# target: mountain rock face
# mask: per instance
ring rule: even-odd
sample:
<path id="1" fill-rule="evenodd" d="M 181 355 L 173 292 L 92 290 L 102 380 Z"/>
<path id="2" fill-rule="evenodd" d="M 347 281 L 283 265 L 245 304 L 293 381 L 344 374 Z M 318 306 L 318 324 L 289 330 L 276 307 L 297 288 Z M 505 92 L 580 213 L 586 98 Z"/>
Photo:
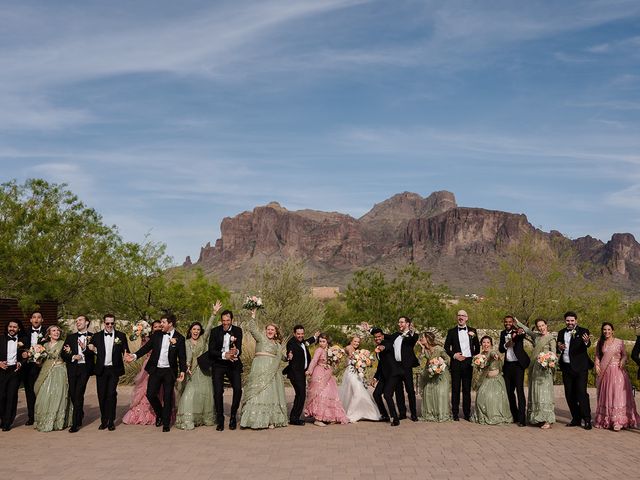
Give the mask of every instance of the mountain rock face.
<path id="1" fill-rule="evenodd" d="M 454 292 L 462 293 L 482 291 L 492 270 L 496 268 L 510 247 L 527 237 L 532 238 L 551 255 L 558 244 L 573 247 L 579 261 L 588 264 L 595 275 L 606 276 L 616 287 L 633 292 L 640 283 L 640 245 L 631 234 L 615 234 L 607 244 L 589 236 L 571 240 L 556 231 L 544 232 L 532 226 L 525 215 L 474 208 L 458 207 L 453 192 L 438 191 L 425 198 L 415 193 L 403 192 L 376 205 L 359 220 L 343 213 L 308 210 L 290 211 L 275 202 L 222 220 L 220 239 L 202 248 L 197 262 L 193 263 L 231 287 L 240 286 L 256 266 L 265 262 L 293 258 L 304 260 L 314 285 L 346 286 L 353 271 L 367 267 L 376 267 L 386 271 L 413 262 L 432 273 L 435 281 L 447 283 Z M 183 267 L 193 266 L 189 257 Z"/>

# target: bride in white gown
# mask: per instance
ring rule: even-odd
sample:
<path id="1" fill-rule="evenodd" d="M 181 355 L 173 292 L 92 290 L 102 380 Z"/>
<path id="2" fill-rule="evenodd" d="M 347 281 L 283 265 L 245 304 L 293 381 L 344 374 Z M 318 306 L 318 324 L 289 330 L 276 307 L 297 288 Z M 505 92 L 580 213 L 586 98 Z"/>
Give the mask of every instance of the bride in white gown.
<path id="1" fill-rule="evenodd" d="M 372 397 L 367 388 L 353 367 L 349 365 L 344 373 L 341 385 L 339 387 L 339 397 L 348 418 L 353 423 L 363 419 L 376 421 L 380 419 L 380 413 Z M 359 347 L 361 339 L 357 336 L 353 336 L 350 343 L 345 349 L 348 360 L 352 358 L 354 353 Z"/>

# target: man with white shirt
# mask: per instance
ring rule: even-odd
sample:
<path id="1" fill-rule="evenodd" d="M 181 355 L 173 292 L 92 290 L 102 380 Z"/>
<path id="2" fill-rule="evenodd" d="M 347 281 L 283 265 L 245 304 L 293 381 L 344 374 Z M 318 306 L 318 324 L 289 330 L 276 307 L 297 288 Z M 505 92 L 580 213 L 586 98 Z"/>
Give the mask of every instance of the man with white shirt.
<path id="1" fill-rule="evenodd" d="M 61 354 L 66 363 L 67 374 L 69 390 L 69 397 L 73 406 L 73 412 L 72 425 L 68 432 L 74 433 L 77 432 L 82 424 L 84 413 L 84 397 L 88 380 L 93 373 L 93 369 L 95 361 L 93 352 L 88 347 L 91 340 L 91 334 L 87 329 L 90 322 L 85 315 L 79 315 L 75 321 L 77 332 L 67 336 Z"/>
<path id="2" fill-rule="evenodd" d="M 526 426 L 526 403 L 524 389 L 524 381 L 525 371 L 530 364 L 530 360 L 524 349 L 524 340 L 525 334 L 524 330 L 516 328 L 514 317 L 510 315 L 504 316 L 503 323 L 505 328 L 500 334 L 499 351 L 505 355 L 503 371 L 511 413 L 515 422 L 521 427 Z"/>
<path id="3" fill-rule="evenodd" d="M 28 416 L 26 426 L 34 425 L 34 416 L 36 396 L 34 389 L 35 384 L 41 369 L 42 363 L 37 363 L 29 359 L 29 351 L 30 347 L 43 343 L 45 339 L 46 328 L 43 327 L 43 317 L 40 311 L 34 311 L 30 318 L 30 327 L 25 333 L 23 339 L 25 345 L 24 350 L 21 355 L 25 361 L 21 370 L 22 377 L 27 405 L 27 412 Z"/>
<path id="4" fill-rule="evenodd" d="M 0 428 L 4 431 L 9 431 L 11 428 L 16 415 L 18 396 L 18 390 L 20 382 L 20 371 L 23 362 L 21 351 L 24 345 L 18 335 L 20 327 L 18 321 L 14 320 L 8 320 L 5 330 L 6 334 L 0 337 Z"/>
<path id="5" fill-rule="evenodd" d="M 452 407 L 452 416 L 454 421 L 459 421 L 460 392 L 462 386 L 463 410 L 465 420 L 470 421 L 471 409 L 471 387 L 473 371 L 472 364 L 472 358 L 480 352 L 480 345 L 476 329 L 467 326 L 468 318 L 467 311 L 461 310 L 457 312 L 457 326 L 448 330 L 444 348 L 446 353 L 450 356 L 451 360 L 450 371 L 452 383 L 452 395 L 451 399 Z"/>
<path id="6" fill-rule="evenodd" d="M 123 358 L 129 351 L 126 334 L 115 329 L 115 317 L 112 313 L 103 316 L 104 329 L 92 336 L 89 348 L 97 356 L 94 369 L 99 405 L 101 416 L 100 430 L 107 429 L 111 431 L 115 430 L 115 419 L 117 400 L 117 387 L 120 376 L 125 373 Z"/>
<path id="7" fill-rule="evenodd" d="M 320 332 L 316 332 L 315 335 L 305 340 L 305 331 L 303 325 L 295 325 L 293 331 L 293 337 L 287 342 L 287 351 L 288 365 L 283 371 L 290 381 L 295 391 L 295 396 L 290 415 L 289 424 L 299 426 L 305 425 L 305 423 L 301 418 L 306 398 L 306 377 L 305 373 L 311 361 L 311 355 L 307 346 L 316 342 Z"/>
<path id="8" fill-rule="evenodd" d="M 124 355 L 127 362 L 133 361 L 151 351 L 150 357 L 144 369 L 149 373 L 146 396 L 156 415 L 156 427 L 163 426 L 163 432 L 170 432 L 171 413 L 173 408 L 173 392 L 176 381 L 183 382 L 187 370 L 185 337 L 175 330 L 176 318 L 172 313 L 161 317 L 162 330 L 152 334 L 148 342 L 133 354 Z M 163 402 L 159 400 L 158 395 L 161 386 L 163 390 Z"/>
<path id="9" fill-rule="evenodd" d="M 216 416 L 217 431 L 224 431 L 224 407 L 223 403 L 224 377 L 226 376 L 231 385 L 233 392 L 229 423 L 229 429 L 234 430 L 237 425 L 236 415 L 239 407 L 242 393 L 241 375 L 242 371 L 241 353 L 243 336 L 241 327 L 232 325 L 233 313 L 229 310 L 224 310 L 221 314 L 221 324 L 212 330 L 209 339 L 209 356 L 212 367 L 212 378 L 214 394 L 214 404 Z"/>

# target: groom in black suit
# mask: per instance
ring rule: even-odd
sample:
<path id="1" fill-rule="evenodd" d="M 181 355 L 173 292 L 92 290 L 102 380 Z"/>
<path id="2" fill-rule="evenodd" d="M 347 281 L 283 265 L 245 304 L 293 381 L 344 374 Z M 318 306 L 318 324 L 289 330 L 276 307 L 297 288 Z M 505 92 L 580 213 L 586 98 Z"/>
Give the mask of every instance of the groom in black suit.
<path id="1" fill-rule="evenodd" d="M 172 313 L 161 318 L 161 331 L 153 333 L 148 342 L 136 352 L 125 356 L 126 361 L 133 361 L 149 352 L 152 352 L 145 368 L 149 375 L 146 396 L 156 415 L 156 427 L 163 426 L 163 432 L 170 432 L 171 412 L 173 408 L 172 399 L 176 380 L 182 383 L 187 369 L 185 337 L 175 330 L 176 318 Z M 158 394 L 162 385 L 163 391 L 163 403 L 158 398 Z"/>
<path id="2" fill-rule="evenodd" d="M 457 312 L 457 326 L 448 330 L 444 347 L 445 351 L 451 359 L 450 371 L 452 383 L 452 395 L 451 399 L 452 407 L 452 416 L 454 421 L 459 421 L 460 390 L 462 385 L 463 409 L 464 416 L 467 421 L 470 421 L 471 407 L 471 387 L 473 371 L 472 366 L 472 358 L 480 352 L 480 344 L 478 338 L 477 331 L 473 328 L 467 326 L 468 316 L 466 311 L 461 310 Z"/>
<path id="3" fill-rule="evenodd" d="M 115 420 L 117 400 L 117 387 L 120 377 L 125 371 L 123 358 L 129 351 L 126 334 L 115 329 L 115 315 L 107 314 L 103 317 L 104 329 L 93 336 L 89 347 L 96 353 L 96 360 L 94 372 L 96 376 L 97 391 L 101 416 L 100 430 L 107 428 L 111 431 L 115 430 Z"/>
<path id="4" fill-rule="evenodd" d="M 281 372 L 288 377 L 295 391 L 295 396 L 290 415 L 289 424 L 293 425 L 302 426 L 306 423 L 300 418 L 302 414 L 306 398 L 306 377 L 305 373 L 311 360 L 311 356 L 308 349 L 308 345 L 315 343 L 318 336 L 319 332 L 305 340 L 304 337 L 305 331 L 303 325 L 295 325 L 293 331 L 293 336 L 287 343 L 287 350 L 288 366 Z"/>
<path id="5" fill-rule="evenodd" d="M 232 325 L 233 314 L 230 310 L 226 310 L 221 313 L 221 324 L 212 330 L 209 339 L 209 356 L 212 367 L 212 378 L 214 394 L 214 404 L 216 415 L 217 431 L 224 431 L 224 407 L 223 403 L 224 377 L 226 376 L 231 385 L 233 392 L 230 414 L 229 427 L 233 431 L 237 425 L 236 415 L 240 404 L 242 392 L 241 376 L 242 370 L 242 363 L 240 359 L 243 335 L 240 327 Z"/>
<path id="6" fill-rule="evenodd" d="M 46 328 L 43 327 L 43 317 L 40 311 L 34 311 L 30 318 L 30 328 L 27 329 L 23 337 L 24 349 L 21 355 L 24 361 L 23 367 L 20 370 L 24 387 L 27 406 L 27 411 L 28 417 L 25 425 L 29 426 L 34 424 L 34 416 L 36 396 L 34 389 L 35 384 L 41 370 L 42 362 L 38 363 L 29 359 L 29 351 L 30 347 L 43 343 L 45 339 Z"/>
<path id="7" fill-rule="evenodd" d="M 583 427 L 587 430 L 592 429 L 590 404 L 587 390 L 588 372 L 594 365 L 588 354 L 587 350 L 591 343 L 589 330 L 578 326 L 576 312 L 568 311 L 564 316 L 566 327 L 558 332 L 557 341 L 557 350 L 563 379 L 565 395 L 572 417 L 567 426 L 580 426 L 584 420 Z"/>
<path id="8" fill-rule="evenodd" d="M 402 379 L 404 373 L 400 363 L 396 361 L 393 342 L 386 338 L 381 329 L 372 327 L 371 332 L 373 335 L 376 346 L 375 351 L 378 360 L 378 364 L 376 372 L 374 376 L 375 388 L 373 394 L 374 399 L 382 416 L 380 421 L 389 421 L 391 418 L 391 426 L 395 426 L 399 425 L 399 417 L 394 403 L 393 396 L 397 385 Z M 383 401 L 383 396 L 386 401 L 388 409 L 388 414 Z"/>
<path id="9" fill-rule="evenodd" d="M 505 355 L 503 371 L 511 413 L 515 422 L 521 427 L 526 426 L 526 403 L 524 389 L 524 381 L 525 371 L 530 364 L 530 360 L 524 349 L 524 342 L 525 332 L 521 329 L 515 328 L 515 321 L 513 316 L 508 315 L 504 317 L 504 329 L 500 334 L 499 351 Z"/>
<path id="10" fill-rule="evenodd" d="M 85 315 L 79 315 L 75 321 L 77 332 L 69 335 L 66 337 L 61 354 L 66 363 L 67 374 L 69 390 L 69 397 L 73 406 L 73 413 L 72 424 L 68 432 L 74 433 L 77 432 L 82 424 L 84 413 L 84 399 L 87 383 L 91 375 L 93 375 L 94 359 L 94 352 L 88 348 L 91 336 L 87 329 L 90 323 Z"/>
<path id="11" fill-rule="evenodd" d="M 5 335 L 0 336 L 0 428 L 4 431 L 9 431 L 11 428 L 16 415 L 18 398 L 18 392 L 20 381 L 20 370 L 23 364 L 24 360 L 21 355 L 24 345 L 23 341 L 19 337 L 19 333 L 20 325 L 17 320 L 9 320 L 6 325 Z"/>

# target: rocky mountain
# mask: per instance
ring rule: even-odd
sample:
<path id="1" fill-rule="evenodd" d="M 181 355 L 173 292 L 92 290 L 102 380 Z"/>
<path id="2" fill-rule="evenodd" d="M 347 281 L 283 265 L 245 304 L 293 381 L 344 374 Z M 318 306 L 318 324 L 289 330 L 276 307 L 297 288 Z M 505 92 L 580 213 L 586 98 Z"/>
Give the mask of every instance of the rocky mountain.
<path id="1" fill-rule="evenodd" d="M 387 271 L 411 261 L 432 272 L 435 281 L 447 283 L 454 292 L 462 293 L 483 291 L 488 274 L 495 268 L 511 246 L 527 237 L 531 237 L 551 255 L 558 245 L 575 250 L 578 261 L 588 264 L 593 275 L 605 276 L 613 285 L 630 292 L 637 292 L 640 284 L 640 245 L 630 233 L 616 234 L 606 243 L 589 236 L 571 240 L 556 231 L 544 232 L 532 226 L 525 215 L 477 208 L 458 207 L 453 193 L 439 190 L 424 198 L 418 194 L 406 192 L 398 194 L 376 205 L 359 220 L 343 213 L 308 210 L 289 211 L 276 202 L 222 220 L 220 237 L 213 246 L 209 243 L 201 249 L 199 257 L 195 264 L 188 256 L 183 267 L 199 266 L 232 287 L 239 286 L 258 264 L 289 258 L 299 258 L 305 261 L 313 284 L 319 286 L 345 286 L 354 271 L 365 267 L 377 267 Z"/>

